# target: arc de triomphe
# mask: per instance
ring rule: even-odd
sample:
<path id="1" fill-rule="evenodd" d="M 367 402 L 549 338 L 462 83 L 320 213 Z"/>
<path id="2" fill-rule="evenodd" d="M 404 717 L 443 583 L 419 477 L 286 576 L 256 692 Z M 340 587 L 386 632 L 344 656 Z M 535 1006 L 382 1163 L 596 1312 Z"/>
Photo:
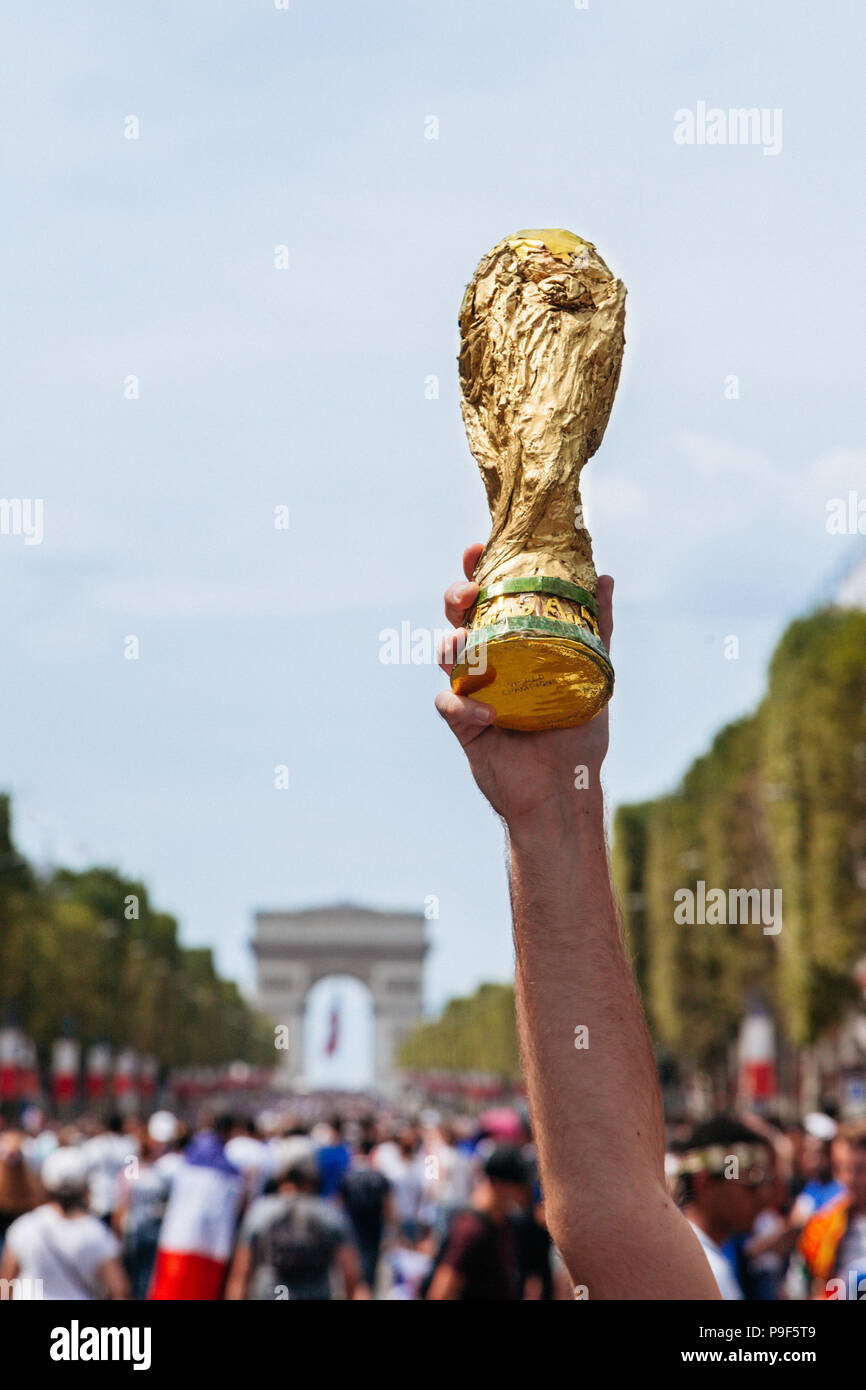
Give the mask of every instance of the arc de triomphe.
<path id="1" fill-rule="evenodd" d="M 387 1092 L 397 1080 L 396 1051 L 402 1040 L 421 1019 L 423 962 L 428 948 L 422 914 L 385 912 L 342 905 L 298 911 L 264 911 L 256 913 L 252 948 L 257 961 L 258 1005 L 274 1022 L 288 1027 L 288 1049 L 277 1052 L 279 1080 L 290 1086 L 304 1080 L 304 1027 L 307 996 L 319 979 L 336 974 L 351 975 L 366 984 L 372 995 L 375 1028 L 374 1087 Z"/>

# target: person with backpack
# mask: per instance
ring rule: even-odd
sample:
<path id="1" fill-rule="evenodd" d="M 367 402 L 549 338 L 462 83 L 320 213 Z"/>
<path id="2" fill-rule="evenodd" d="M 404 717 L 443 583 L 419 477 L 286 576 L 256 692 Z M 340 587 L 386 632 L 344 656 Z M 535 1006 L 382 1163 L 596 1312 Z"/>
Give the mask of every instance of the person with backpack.
<path id="1" fill-rule="evenodd" d="M 369 1299 L 370 1290 L 363 1280 L 358 1254 L 347 1217 L 332 1203 L 319 1197 L 319 1167 L 312 1155 L 292 1157 L 288 1167 L 276 1173 L 277 1191 L 256 1199 L 242 1221 L 225 1297 L 230 1300 L 272 1300 L 323 1301 L 332 1299 L 332 1276 L 340 1275 L 347 1299 Z"/>
<path id="2" fill-rule="evenodd" d="M 517 1146 L 499 1144 L 487 1158 L 480 1179 L 473 1190 L 471 1207 L 454 1211 L 422 1296 L 431 1301 L 518 1301 L 524 1296 L 518 1219 L 525 1211 L 530 1198 L 532 1171 Z"/>

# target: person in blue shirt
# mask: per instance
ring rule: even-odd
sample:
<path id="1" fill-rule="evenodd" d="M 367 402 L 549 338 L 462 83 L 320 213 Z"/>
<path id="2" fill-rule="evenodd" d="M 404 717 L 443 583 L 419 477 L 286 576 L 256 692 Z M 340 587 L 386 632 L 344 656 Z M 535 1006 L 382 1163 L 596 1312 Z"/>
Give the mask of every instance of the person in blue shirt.
<path id="1" fill-rule="evenodd" d="M 344 1138 L 344 1125 L 340 1116 L 333 1116 L 328 1123 L 333 1135 L 331 1143 L 318 1148 L 316 1152 L 316 1159 L 320 1174 L 319 1195 L 323 1198 L 334 1198 L 338 1193 L 343 1179 L 349 1168 L 351 1161 L 351 1150 Z"/>
<path id="2" fill-rule="evenodd" d="M 797 1195 L 792 1216 L 793 1223 L 801 1227 L 815 1212 L 842 1193 L 844 1187 L 834 1177 L 832 1168 L 831 1141 L 806 1131 L 799 1160 L 799 1175 L 806 1180 Z"/>

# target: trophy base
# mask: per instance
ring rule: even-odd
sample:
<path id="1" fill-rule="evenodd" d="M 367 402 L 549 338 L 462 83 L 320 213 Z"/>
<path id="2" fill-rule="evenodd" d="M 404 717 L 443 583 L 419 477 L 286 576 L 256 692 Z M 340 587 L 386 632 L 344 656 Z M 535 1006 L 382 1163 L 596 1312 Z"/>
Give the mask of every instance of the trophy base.
<path id="1" fill-rule="evenodd" d="M 584 590 L 560 580 L 536 577 L 503 581 L 483 590 L 467 619 L 468 641 L 450 676 L 454 691 L 489 704 L 496 712 L 497 726 L 528 732 L 577 726 L 589 721 L 609 701 L 615 680 L 612 665 L 598 634 L 598 611 L 595 599 Z"/>

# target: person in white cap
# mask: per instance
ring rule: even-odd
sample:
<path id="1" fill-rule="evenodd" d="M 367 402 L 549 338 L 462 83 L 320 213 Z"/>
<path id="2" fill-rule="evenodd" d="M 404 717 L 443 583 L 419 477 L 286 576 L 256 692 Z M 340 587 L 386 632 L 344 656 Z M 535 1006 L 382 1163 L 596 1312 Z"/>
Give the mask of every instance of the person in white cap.
<path id="1" fill-rule="evenodd" d="M 158 1150 L 155 1167 L 170 1186 L 184 1160 L 183 1154 L 179 1146 L 182 1136 L 181 1126 L 178 1120 L 170 1111 L 162 1110 L 154 1113 L 148 1121 L 147 1128 L 149 1137 Z"/>
<path id="2" fill-rule="evenodd" d="M 147 1127 L 150 1138 L 156 1143 L 164 1147 L 174 1142 L 180 1129 L 176 1118 L 169 1110 L 161 1110 L 153 1113 L 148 1120 Z"/>
<path id="3" fill-rule="evenodd" d="M 11 1290 L 12 1299 L 35 1299 L 76 1301 L 129 1298 L 129 1286 L 120 1257 L 120 1242 L 104 1223 L 87 1211 L 88 1187 L 87 1161 L 78 1148 L 62 1147 L 47 1155 L 40 1175 L 49 1200 L 16 1220 L 9 1228 L 0 1269 L 3 1290 Z"/>

